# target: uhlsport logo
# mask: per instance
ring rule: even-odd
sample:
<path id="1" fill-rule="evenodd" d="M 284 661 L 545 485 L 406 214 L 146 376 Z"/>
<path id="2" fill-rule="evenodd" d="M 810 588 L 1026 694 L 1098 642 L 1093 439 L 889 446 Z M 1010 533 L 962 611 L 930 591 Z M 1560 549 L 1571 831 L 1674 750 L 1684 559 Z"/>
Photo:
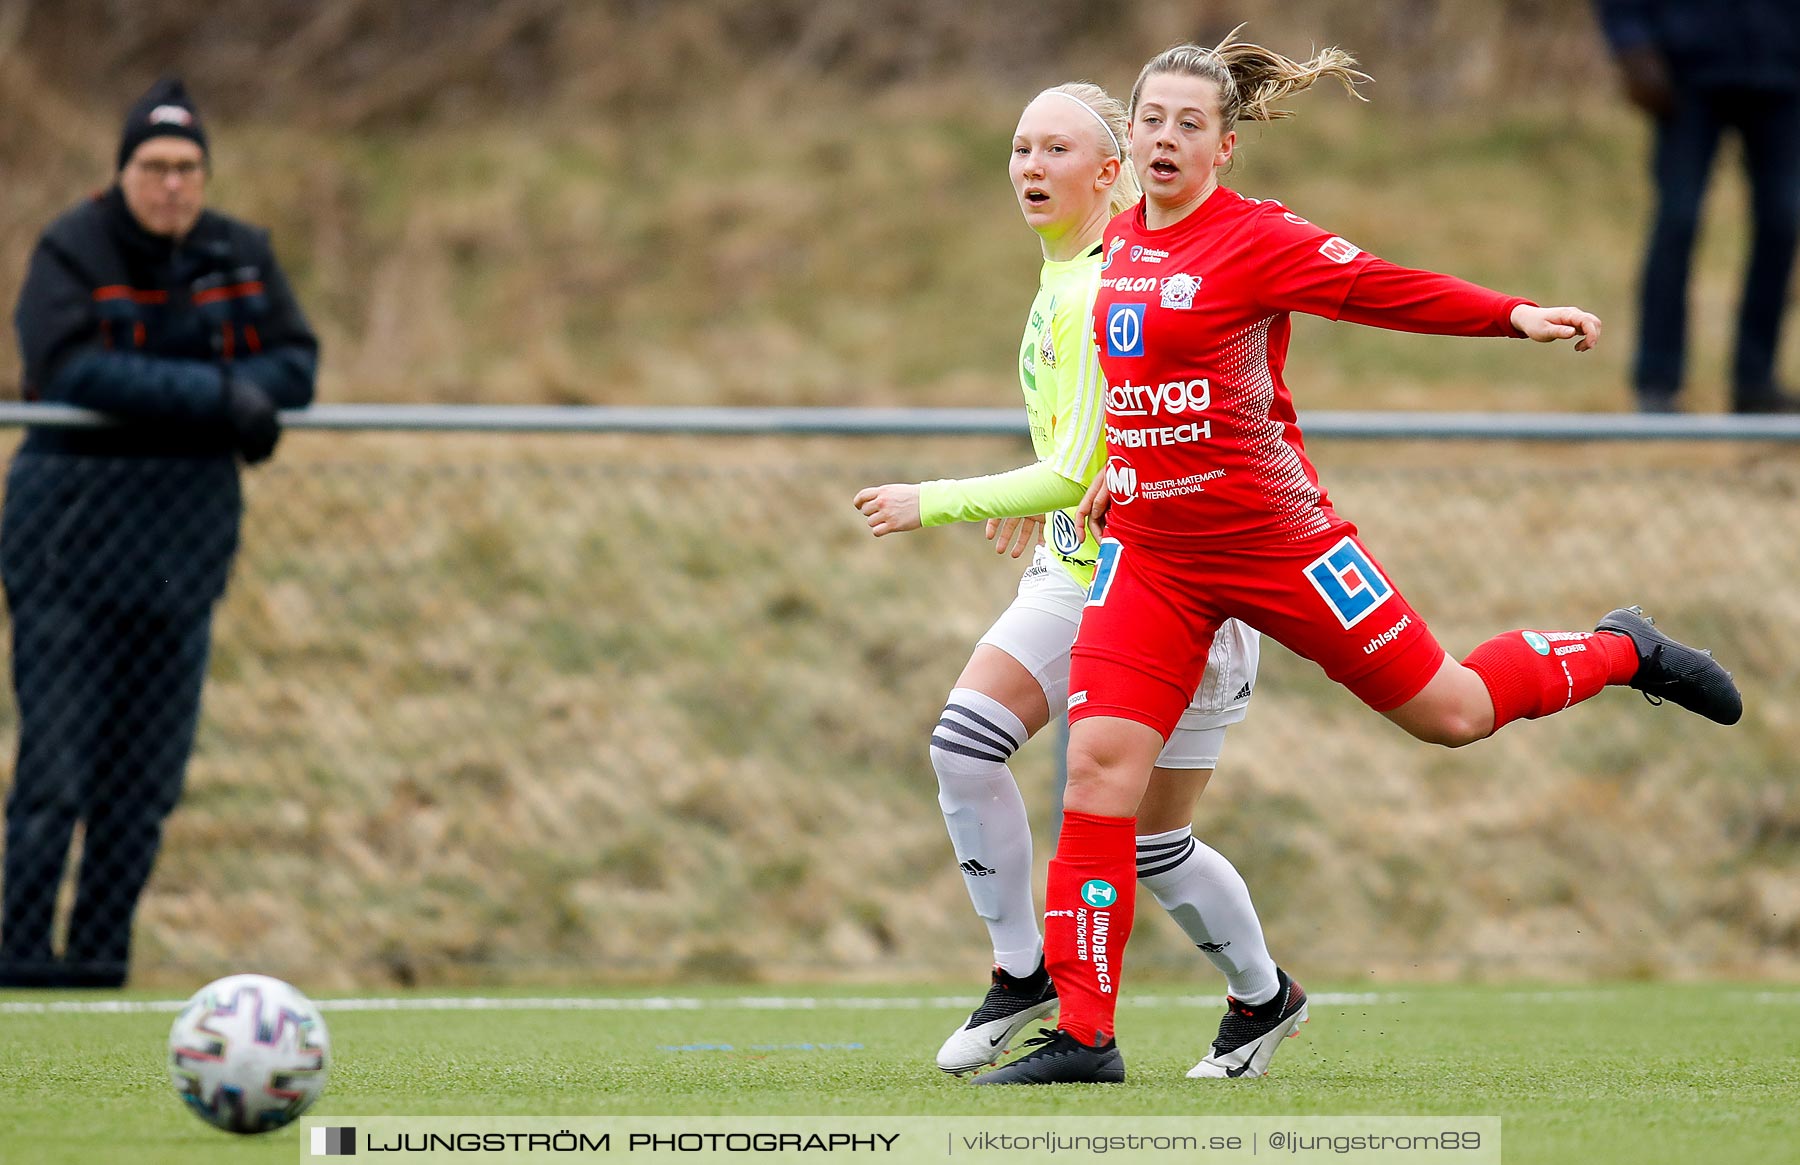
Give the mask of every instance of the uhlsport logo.
<path id="1" fill-rule="evenodd" d="M 1355 626 L 1385 603 L 1396 592 L 1354 540 L 1347 535 L 1329 550 L 1307 566 L 1304 573 L 1343 627 L 1347 629 Z"/>
<path id="2" fill-rule="evenodd" d="M 1101 267 L 1103 272 L 1110 266 L 1116 253 L 1125 245 L 1125 239 L 1115 237 L 1110 243 Z"/>
<path id="3" fill-rule="evenodd" d="M 1084 903 L 1096 909 L 1111 907 L 1117 900 L 1117 891 L 1111 883 L 1100 879 L 1088 880 L 1081 888 L 1080 895 Z"/>
<path id="4" fill-rule="evenodd" d="M 1521 637 L 1539 656 L 1546 656 L 1550 654 L 1551 649 L 1549 641 L 1542 635 L 1537 632 L 1528 630 L 1521 632 Z"/>
<path id="5" fill-rule="evenodd" d="M 356 1155 L 355 1129 L 351 1127 L 313 1127 L 311 1131 L 311 1156 Z"/>
<path id="6" fill-rule="evenodd" d="M 1117 303 L 1110 308 L 1107 319 L 1106 334 L 1108 355 L 1115 357 L 1141 357 L 1144 353 L 1143 321 L 1146 303 Z"/>

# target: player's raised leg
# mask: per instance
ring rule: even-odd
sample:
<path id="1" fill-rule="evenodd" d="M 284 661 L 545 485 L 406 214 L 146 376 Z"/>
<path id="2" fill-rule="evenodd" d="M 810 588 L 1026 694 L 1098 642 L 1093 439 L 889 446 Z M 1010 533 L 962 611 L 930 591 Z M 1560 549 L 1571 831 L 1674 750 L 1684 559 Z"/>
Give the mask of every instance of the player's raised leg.
<path id="1" fill-rule="evenodd" d="M 1594 632 L 1518 630 L 1500 634 L 1477 646 L 1460 665 L 1447 657 L 1423 691 L 1385 714 L 1419 739 L 1455 747 L 1485 738 L 1511 722 L 1548 716 L 1595 696 L 1607 686 L 1628 686 L 1643 692 L 1654 703 L 1669 701 L 1721 724 L 1734 724 L 1742 717 L 1742 698 L 1731 676 L 1707 651 L 1682 644 L 1662 632 L 1638 607 L 1616 609 L 1600 620 Z"/>

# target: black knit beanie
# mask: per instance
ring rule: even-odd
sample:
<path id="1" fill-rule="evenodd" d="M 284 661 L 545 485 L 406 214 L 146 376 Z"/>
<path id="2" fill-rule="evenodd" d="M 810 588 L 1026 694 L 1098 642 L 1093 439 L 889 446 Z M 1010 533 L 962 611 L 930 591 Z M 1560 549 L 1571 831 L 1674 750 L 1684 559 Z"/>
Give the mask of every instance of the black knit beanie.
<path id="1" fill-rule="evenodd" d="M 126 116 L 117 159 L 117 168 L 123 170 L 141 143 L 153 137 L 166 136 L 183 138 L 197 143 L 205 154 L 208 150 L 207 138 L 197 112 L 179 78 L 167 77 L 158 81 L 132 105 Z"/>

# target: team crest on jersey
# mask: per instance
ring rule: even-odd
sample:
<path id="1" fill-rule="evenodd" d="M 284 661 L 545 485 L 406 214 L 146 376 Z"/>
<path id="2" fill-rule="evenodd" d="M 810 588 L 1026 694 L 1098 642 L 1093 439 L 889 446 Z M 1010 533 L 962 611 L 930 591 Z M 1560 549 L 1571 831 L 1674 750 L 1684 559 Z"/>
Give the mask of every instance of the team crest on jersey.
<path id="1" fill-rule="evenodd" d="M 1043 333 L 1041 344 L 1038 351 L 1038 360 L 1045 369 L 1055 369 L 1057 359 L 1052 331 L 1047 330 Z"/>
<path id="2" fill-rule="evenodd" d="M 1305 568 L 1304 573 L 1343 627 L 1347 629 L 1355 626 L 1394 596 L 1395 590 L 1352 537 L 1346 536 Z"/>
<path id="3" fill-rule="evenodd" d="M 1190 275 L 1186 273 L 1178 273 L 1163 279 L 1161 283 L 1161 307 L 1165 309 L 1180 310 L 1190 310 L 1201 283 L 1201 277 Z"/>

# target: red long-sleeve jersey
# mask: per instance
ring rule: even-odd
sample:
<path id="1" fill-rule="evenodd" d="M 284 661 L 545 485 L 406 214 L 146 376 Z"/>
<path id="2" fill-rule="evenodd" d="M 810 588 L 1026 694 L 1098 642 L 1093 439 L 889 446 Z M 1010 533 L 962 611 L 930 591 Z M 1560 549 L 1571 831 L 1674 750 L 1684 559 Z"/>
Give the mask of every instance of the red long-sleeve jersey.
<path id="1" fill-rule="evenodd" d="M 1397 330 L 1450 335 L 1516 336 L 1509 314 L 1526 299 L 1506 296 L 1453 277 L 1394 266 L 1289 212 L 1279 203 L 1249 199 L 1221 186 L 1180 223 L 1153 231 L 1145 226 L 1142 204 L 1115 217 L 1105 231 L 1105 263 L 1094 309 L 1095 338 L 1108 386 L 1106 397 L 1107 478 L 1112 496 L 1107 533 L 1150 548 L 1234 547 L 1299 539 L 1341 525 L 1305 451 L 1283 371 L 1294 311 Z"/>

